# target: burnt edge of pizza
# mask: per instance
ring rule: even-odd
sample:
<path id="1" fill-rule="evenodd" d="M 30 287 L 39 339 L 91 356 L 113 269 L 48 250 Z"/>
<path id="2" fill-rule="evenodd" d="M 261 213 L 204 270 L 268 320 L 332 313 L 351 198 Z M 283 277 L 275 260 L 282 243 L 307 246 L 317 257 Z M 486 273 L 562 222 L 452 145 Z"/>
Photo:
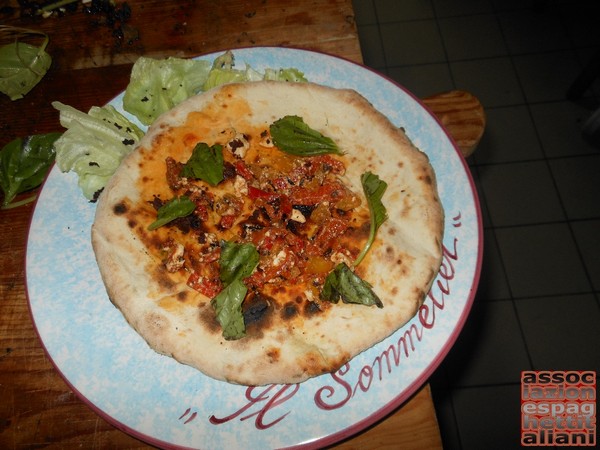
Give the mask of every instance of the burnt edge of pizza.
<path id="1" fill-rule="evenodd" d="M 155 121 L 136 149 L 124 161 L 101 194 L 92 231 L 92 243 L 108 295 L 127 320 L 153 349 L 195 367 L 212 378 L 248 385 L 300 382 L 314 376 L 335 371 L 350 359 L 393 333 L 414 316 L 439 270 L 444 219 L 434 173 L 425 154 L 357 92 L 304 83 L 259 82 L 225 85 L 187 100 Z M 335 144 L 336 152 L 288 153 L 275 145 L 272 126 L 286 116 L 300 119 L 307 127 Z M 377 231 L 376 238 L 360 264 L 354 265 L 372 230 L 371 215 L 360 178 L 369 172 L 388 184 L 383 202 L 389 216 Z M 324 286 L 338 267 L 345 268 L 343 276 L 361 279 L 377 300 L 366 305 L 331 300 L 323 295 Z"/>

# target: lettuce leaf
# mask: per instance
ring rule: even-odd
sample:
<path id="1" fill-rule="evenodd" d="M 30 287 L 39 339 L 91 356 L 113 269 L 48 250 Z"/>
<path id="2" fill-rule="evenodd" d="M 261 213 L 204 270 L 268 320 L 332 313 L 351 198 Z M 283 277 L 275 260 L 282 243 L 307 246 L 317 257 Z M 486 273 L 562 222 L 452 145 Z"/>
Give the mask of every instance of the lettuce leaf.
<path id="1" fill-rule="evenodd" d="M 101 190 L 120 164 L 123 158 L 129 153 L 144 134 L 137 126 L 110 105 L 102 107 L 92 107 L 87 114 L 67 105 L 57 102 L 52 102 L 53 107 L 60 111 L 60 123 L 67 129 L 55 143 L 56 159 L 56 164 L 62 172 L 74 171 L 79 177 L 79 186 L 88 200 L 93 200 L 96 194 Z"/>
<path id="2" fill-rule="evenodd" d="M 291 82 L 306 82 L 309 81 L 305 78 L 304 73 L 294 68 L 281 69 L 277 70 L 269 68 L 265 70 L 264 80 L 269 80 Z"/>
<path id="3" fill-rule="evenodd" d="M 258 81 L 263 79 L 263 75 L 253 69 L 247 64 L 245 70 L 231 69 L 213 68 L 210 72 L 207 80 L 203 86 L 203 90 L 205 91 L 224 84 L 238 82 Z"/>
<path id="4" fill-rule="evenodd" d="M 215 58 L 212 64 L 205 60 L 194 60 L 171 57 L 166 59 L 154 59 L 146 57 L 140 57 L 133 66 L 129 84 L 126 90 L 122 105 L 126 111 L 134 115 L 145 125 L 149 125 L 161 114 L 169 110 L 184 100 L 199 93 L 227 83 L 267 80 L 294 82 L 307 82 L 302 72 L 294 68 L 286 68 L 276 69 L 268 68 L 262 73 L 254 69 L 250 65 L 246 65 L 245 69 L 235 69 L 235 57 L 230 50 Z"/>
<path id="5" fill-rule="evenodd" d="M 129 83 L 126 89 L 123 101 L 123 106 L 126 111 L 134 115 L 145 125 L 149 125 L 161 114 L 169 110 L 182 101 L 199 92 L 207 80 L 211 66 L 208 61 L 187 59 L 172 57 L 165 59 L 155 59 L 147 57 L 140 57 L 133 66 Z"/>

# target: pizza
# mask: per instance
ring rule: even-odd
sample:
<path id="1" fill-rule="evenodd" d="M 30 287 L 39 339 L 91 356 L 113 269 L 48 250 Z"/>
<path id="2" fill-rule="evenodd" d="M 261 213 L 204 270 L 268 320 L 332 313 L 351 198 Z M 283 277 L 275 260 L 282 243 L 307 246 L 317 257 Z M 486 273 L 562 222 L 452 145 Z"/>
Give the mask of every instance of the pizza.
<path id="1" fill-rule="evenodd" d="M 353 358 L 398 330 L 417 313 L 441 265 L 444 214 L 437 190 L 435 174 L 427 156 L 413 145 L 402 129 L 395 126 L 357 92 L 310 83 L 260 82 L 226 84 L 188 99 L 157 119 L 132 153 L 126 157 L 100 195 L 92 230 L 92 245 L 109 298 L 152 349 L 191 366 L 216 379 L 243 385 L 302 382 L 312 377 L 335 371 Z"/>

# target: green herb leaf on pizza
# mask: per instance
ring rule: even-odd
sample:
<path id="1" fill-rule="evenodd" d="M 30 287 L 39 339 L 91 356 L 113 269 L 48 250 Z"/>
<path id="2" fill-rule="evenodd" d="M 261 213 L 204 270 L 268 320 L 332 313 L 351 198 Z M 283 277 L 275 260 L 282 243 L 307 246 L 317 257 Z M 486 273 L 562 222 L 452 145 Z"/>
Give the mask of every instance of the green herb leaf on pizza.
<path id="1" fill-rule="evenodd" d="M 211 146 L 200 141 L 195 147 L 189 160 L 184 164 L 181 175 L 185 177 L 203 180 L 213 186 L 215 186 L 223 180 L 224 162 L 222 150 L 222 146 L 218 144 Z"/>
<path id="2" fill-rule="evenodd" d="M 223 337 L 228 340 L 240 339 L 245 336 L 245 325 L 241 306 L 248 290 L 242 280 L 252 274 L 259 261 L 259 253 L 253 244 L 247 243 L 240 244 L 227 241 L 221 241 L 220 267 L 220 278 L 226 287 L 212 299 L 211 303 L 216 313 L 216 317 L 221 325 Z"/>
<path id="3" fill-rule="evenodd" d="M 308 126 L 300 116 L 288 115 L 274 122 L 270 127 L 270 133 L 274 143 L 278 148 L 287 153 L 298 156 L 314 156 L 332 153 L 342 155 L 341 151 L 333 140 Z"/>
<path id="4" fill-rule="evenodd" d="M 379 228 L 387 218 L 387 211 L 382 202 L 382 198 L 387 188 L 387 183 L 371 172 L 366 172 L 361 175 L 361 183 L 368 203 L 370 214 L 370 233 L 366 244 L 357 258 L 354 263 L 355 267 L 359 265 L 366 255 L 373 243 L 377 232 Z"/>
<path id="5" fill-rule="evenodd" d="M 156 220 L 148 226 L 148 230 L 152 231 L 178 218 L 187 216 L 193 212 L 196 207 L 195 203 L 186 196 L 179 197 L 175 197 L 164 204 L 158 209 Z"/>
<path id="6" fill-rule="evenodd" d="M 371 285 L 367 282 L 363 280 L 356 274 L 344 263 L 340 263 L 330 272 L 325 281 L 321 294 L 322 299 L 336 304 L 340 299 L 345 303 L 362 304 L 360 305 L 383 307 L 383 304 L 379 298 L 374 292 Z"/>

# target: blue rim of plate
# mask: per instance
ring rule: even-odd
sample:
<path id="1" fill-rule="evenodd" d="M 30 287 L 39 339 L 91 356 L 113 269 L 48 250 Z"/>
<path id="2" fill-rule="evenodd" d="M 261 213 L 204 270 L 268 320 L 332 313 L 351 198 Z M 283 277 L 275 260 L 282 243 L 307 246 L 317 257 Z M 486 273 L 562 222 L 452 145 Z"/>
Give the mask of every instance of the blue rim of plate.
<path id="1" fill-rule="evenodd" d="M 396 333 L 357 356 L 334 374 L 322 375 L 298 385 L 277 385 L 250 388 L 217 381 L 150 349 L 107 298 L 88 237 L 96 206 L 81 196 L 75 175 L 61 173 L 56 166 L 51 170 L 39 194 L 29 228 L 26 257 L 26 290 L 34 327 L 51 362 L 70 388 L 98 414 L 119 429 L 150 444 L 165 448 L 315 448 L 333 444 L 356 434 L 385 417 L 405 402 L 425 383 L 444 358 L 456 340 L 470 311 L 479 279 L 483 247 L 481 214 L 476 191 L 467 164 L 449 135 L 431 112 L 413 95 L 395 82 L 373 70 L 348 60 L 316 51 L 277 47 L 233 48 L 237 69 L 247 64 L 260 72 L 266 68 L 294 67 L 302 71 L 311 82 L 358 91 L 396 125 L 405 129 L 408 136 L 429 158 L 438 178 L 438 188 L 445 211 L 444 254 L 441 270 L 417 315 Z M 122 92 L 109 103 L 122 111 Z M 223 52 L 216 52 L 196 58 L 210 61 Z"/>

